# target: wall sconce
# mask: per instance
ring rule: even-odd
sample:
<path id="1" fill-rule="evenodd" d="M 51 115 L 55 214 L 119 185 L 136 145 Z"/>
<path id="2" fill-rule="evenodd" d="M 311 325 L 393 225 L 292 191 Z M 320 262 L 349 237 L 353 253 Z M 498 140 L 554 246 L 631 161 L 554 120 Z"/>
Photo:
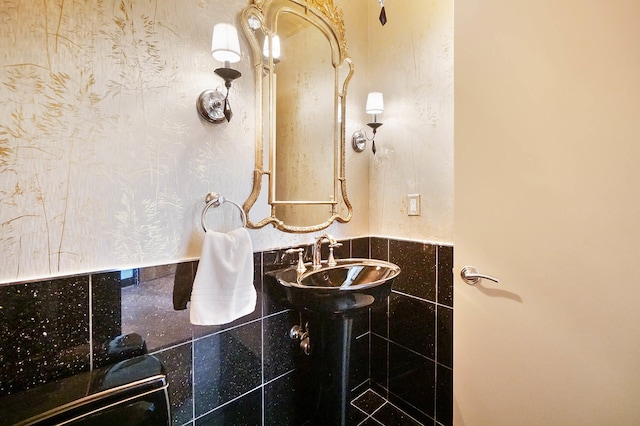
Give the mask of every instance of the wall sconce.
<path id="1" fill-rule="evenodd" d="M 230 66 L 231 63 L 235 63 L 239 61 L 241 57 L 239 41 L 237 31 L 233 25 L 226 23 L 219 23 L 214 26 L 212 38 L 211 56 L 224 64 L 222 68 L 215 69 L 215 73 L 223 79 L 224 79 L 227 92 L 224 98 L 218 90 L 205 90 L 199 96 L 196 105 L 199 114 L 206 120 L 213 123 L 218 123 L 226 119 L 228 123 L 232 116 L 232 112 L 228 98 L 232 81 L 240 77 L 241 73 Z"/>
<path id="2" fill-rule="evenodd" d="M 375 142 L 375 137 L 377 130 L 383 123 L 377 121 L 377 115 L 383 113 L 384 109 L 383 94 L 380 92 L 372 92 L 368 94 L 366 105 L 366 113 L 373 115 L 373 122 L 366 124 L 373 130 L 373 134 L 372 138 L 367 138 L 365 130 L 359 130 L 353 133 L 352 138 L 352 146 L 355 152 L 361 152 L 365 149 L 366 141 L 371 140 L 372 142 L 372 151 L 375 156 L 376 151 Z"/>
<path id="3" fill-rule="evenodd" d="M 264 37 L 263 50 L 263 55 L 267 60 L 271 56 L 276 64 L 281 56 L 281 47 L 280 38 L 277 34 L 271 37 L 271 48 L 269 45 L 269 37 Z"/>

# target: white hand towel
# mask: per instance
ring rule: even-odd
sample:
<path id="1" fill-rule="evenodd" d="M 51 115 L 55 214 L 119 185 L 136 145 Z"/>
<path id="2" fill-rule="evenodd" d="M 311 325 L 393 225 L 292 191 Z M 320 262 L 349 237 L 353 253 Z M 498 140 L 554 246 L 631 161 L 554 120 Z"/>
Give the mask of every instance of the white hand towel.
<path id="1" fill-rule="evenodd" d="M 253 285 L 253 254 L 250 236 L 246 228 L 239 228 L 228 233 L 220 233 L 207 230 L 204 237 L 202 252 L 192 289 L 190 308 L 190 320 L 192 324 L 201 325 L 214 325 L 225 324 L 255 311 L 257 296 L 256 291 Z"/>

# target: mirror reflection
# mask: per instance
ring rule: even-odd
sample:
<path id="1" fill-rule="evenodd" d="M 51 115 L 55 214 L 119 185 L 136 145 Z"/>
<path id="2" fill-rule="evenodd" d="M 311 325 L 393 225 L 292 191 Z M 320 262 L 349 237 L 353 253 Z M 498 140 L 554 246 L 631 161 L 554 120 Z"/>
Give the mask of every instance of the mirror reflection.
<path id="1" fill-rule="evenodd" d="M 276 108 L 276 176 L 275 201 L 294 201 L 298 200 L 325 201 L 334 199 L 334 151 L 333 147 L 334 129 L 334 98 L 325 89 L 333 87 L 334 71 L 331 61 L 331 47 L 326 38 L 319 30 L 305 20 L 292 13 L 283 13 L 278 16 L 278 28 L 297 28 L 298 32 L 282 37 L 289 55 L 283 56 L 275 68 Z M 315 135 L 312 141 L 307 135 Z M 323 167 L 313 167 L 317 164 Z"/>
<path id="2" fill-rule="evenodd" d="M 274 0 L 270 1 L 256 1 L 243 12 L 243 27 L 251 45 L 256 76 L 258 131 L 256 137 L 256 163 L 253 192 L 244 206 L 249 219 L 248 226 L 256 228 L 271 224 L 281 230 L 293 232 L 310 232 L 326 228 L 335 220 L 345 222 L 351 219 L 352 209 L 347 197 L 344 164 L 344 125 L 340 119 L 344 114 L 346 88 L 353 71 L 352 63 L 346 56 L 342 12 L 334 7 L 331 0 L 315 0 L 311 2 L 292 0 Z M 269 217 L 257 220 L 253 217 L 267 212 Z"/>

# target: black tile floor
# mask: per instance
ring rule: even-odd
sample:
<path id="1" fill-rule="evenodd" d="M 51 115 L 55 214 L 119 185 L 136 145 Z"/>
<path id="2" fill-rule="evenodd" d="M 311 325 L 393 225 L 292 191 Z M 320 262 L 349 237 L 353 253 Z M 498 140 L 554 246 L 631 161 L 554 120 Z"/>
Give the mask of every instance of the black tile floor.
<path id="1" fill-rule="evenodd" d="M 350 420 L 358 419 L 357 426 L 366 426 L 422 426 L 422 424 L 389 402 L 384 398 L 371 389 L 369 389 L 354 399 L 351 404 L 354 409 Z"/>

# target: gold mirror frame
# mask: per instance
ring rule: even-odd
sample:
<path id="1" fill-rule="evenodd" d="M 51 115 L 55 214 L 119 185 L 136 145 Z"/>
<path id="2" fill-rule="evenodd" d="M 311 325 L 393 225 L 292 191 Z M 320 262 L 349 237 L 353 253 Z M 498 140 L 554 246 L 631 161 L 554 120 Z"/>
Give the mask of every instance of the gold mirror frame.
<path id="1" fill-rule="evenodd" d="M 344 20 L 342 10 L 334 5 L 332 0 L 252 0 L 252 4 L 243 10 L 241 24 L 250 45 L 254 70 L 256 93 L 256 131 L 254 180 L 252 192 L 243 206 L 247 219 L 247 227 L 256 229 L 271 224 L 277 229 L 287 232 L 313 232 L 327 228 L 335 221 L 345 223 L 351 219 L 353 212 L 352 206 L 348 199 L 346 185 L 345 118 L 347 88 L 354 71 L 353 64 L 347 54 Z M 274 34 L 268 23 L 274 15 L 283 11 L 293 14 L 316 26 L 328 38 L 335 72 L 335 88 L 334 109 L 335 117 L 341 117 L 334 122 L 334 144 L 334 193 L 341 199 L 330 201 L 307 201 L 303 200 L 275 201 L 275 148 L 277 144 L 274 119 L 271 112 L 276 110 L 273 79 L 269 81 L 267 90 L 263 82 L 264 77 L 273 78 L 275 63 L 271 55 L 265 60 L 263 48 L 256 34 L 259 30 L 266 38 Z M 289 224 L 276 216 L 277 205 L 298 206 L 331 205 L 331 212 L 324 222 L 308 226 L 300 226 Z M 269 179 L 267 203 L 270 209 L 270 216 L 256 222 L 252 221 L 249 213 L 260 197 L 265 176 Z M 348 66 L 347 73 L 340 88 L 339 71 L 342 65 Z M 267 138 L 269 162 L 265 170 L 265 135 Z"/>

